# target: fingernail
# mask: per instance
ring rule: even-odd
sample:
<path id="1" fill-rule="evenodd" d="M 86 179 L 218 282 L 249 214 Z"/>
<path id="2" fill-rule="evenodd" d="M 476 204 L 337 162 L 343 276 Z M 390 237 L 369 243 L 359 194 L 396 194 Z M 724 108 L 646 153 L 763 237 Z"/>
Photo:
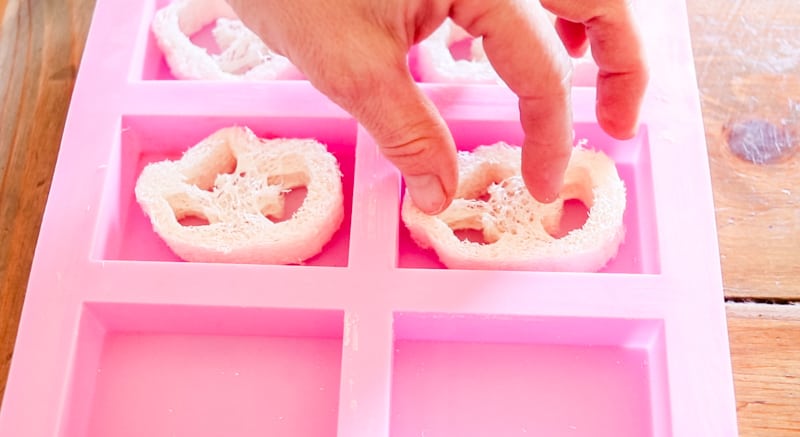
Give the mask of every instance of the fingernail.
<path id="1" fill-rule="evenodd" d="M 524 178 L 530 194 L 536 200 L 541 203 L 547 204 L 551 203 L 557 199 L 561 190 L 562 186 L 561 180 L 553 180 L 552 178 L 544 177 L 538 177 L 534 179 L 530 179 Z"/>
<path id="2" fill-rule="evenodd" d="M 428 214 L 437 214 L 443 210 L 446 202 L 446 196 L 438 177 L 430 174 L 426 175 L 408 176 L 405 181 L 415 205 L 424 212 Z"/>
<path id="3" fill-rule="evenodd" d="M 550 204 L 558 198 L 558 192 L 552 191 L 538 191 L 536 192 L 531 192 L 532 196 L 539 202 L 545 204 Z"/>
<path id="4" fill-rule="evenodd" d="M 553 202 L 557 197 L 556 195 L 549 193 L 538 193 L 537 192 L 538 196 L 534 196 L 539 202 L 545 204 L 549 204 Z"/>

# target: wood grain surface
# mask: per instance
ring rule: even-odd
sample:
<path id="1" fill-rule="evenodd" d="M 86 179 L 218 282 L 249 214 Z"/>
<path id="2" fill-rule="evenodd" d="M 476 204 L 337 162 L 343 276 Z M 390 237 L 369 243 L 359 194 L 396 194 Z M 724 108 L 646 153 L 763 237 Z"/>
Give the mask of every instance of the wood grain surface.
<path id="1" fill-rule="evenodd" d="M 2 23 L 0 30 L 0 147 L 0 280 L 0 394 L 4 390 L 33 253 L 59 147 L 69 103 L 95 1 L 74 0 L 0 0 Z"/>
<path id="2" fill-rule="evenodd" d="M 800 158 L 796 152 L 800 147 L 800 29 L 800 2 L 793 0 L 689 0 L 690 24 L 710 159 L 719 234 L 725 292 L 728 297 L 744 299 L 756 298 L 780 301 L 800 299 Z M 750 153 L 738 154 L 731 151 L 727 134 L 737 129 L 749 134 Z M 778 149 L 777 144 L 791 142 L 772 163 L 759 163 Z M 785 133 L 777 138 L 770 138 L 770 125 Z"/>
<path id="3" fill-rule="evenodd" d="M 800 307 L 787 305 L 729 303 L 728 308 L 728 319 L 740 435 L 747 437 L 784 437 L 800 435 L 800 348 Z"/>
<path id="4" fill-rule="evenodd" d="M 800 3 L 795 0 L 687 0 L 714 187 L 725 292 L 728 297 L 729 328 L 741 435 L 776 437 L 800 434 L 800 307 L 786 304 L 800 300 L 800 167 L 797 151 L 800 144 Z M 72 89 L 95 0 L 0 0 L 0 103 L 0 287 L 0 395 L 5 382 L 31 262 Z"/>

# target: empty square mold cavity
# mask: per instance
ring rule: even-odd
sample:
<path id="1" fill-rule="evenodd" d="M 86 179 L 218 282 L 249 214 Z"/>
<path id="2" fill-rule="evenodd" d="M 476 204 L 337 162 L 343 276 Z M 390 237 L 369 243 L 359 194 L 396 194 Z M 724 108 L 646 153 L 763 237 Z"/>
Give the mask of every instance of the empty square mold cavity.
<path id="1" fill-rule="evenodd" d="M 395 316 L 395 334 L 391 402 L 391 437 L 408 437 L 444 435 L 467 437 L 527 435 L 537 436 L 650 437 L 670 435 L 668 394 L 663 325 L 661 321 L 569 318 L 507 318 L 441 315 L 401 314 Z"/>
<path id="2" fill-rule="evenodd" d="M 335 311 L 293 310 L 109 304 L 86 304 L 83 312 L 61 435 L 73 437 L 161 437 L 184 436 L 207 437 L 227 435 L 239 437 L 273 435 L 317 437 L 336 434 L 342 346 L 343 313 Z"/>
<path id="3" fill-rule="evenodd" d="M 172 80 L 176 79 L 166 61 L 164 54 L 158 45 L 156 37 L 152 29 L 152 23 L 157 11 L 169 5 L 175 0 L 150 0 L 147 5 L 140 33 L 143 43 L 138 46 L 138 51 L 136 55 L 139 61 L 134 63 L 133 79 L 152 80 Z M 192 44 L 201 49 L 205 50 L 212 55 L 217 55 L 221 54 L 221 48 L 214 36 L 213 31 L 217 25 L 215 19 L 189 36 Z M 226 37 L 232 34 L 227 33 L 219 40 L 226 44 L 230 44 L 231 52 L 237 53 L 239 61 L 245 58 L 241 55 L 252 49 L 249 40 L 237 39 L 231 45 Z M 251 65 L 238 61 L 229 63 L 227 72 L 234 74 L 241 74 L 250 69 Z M 281 76 L 278 80 L 296 80 L 304 78 L 294 67 L 286 70 L 288 74 Z M 250 53 L 251 57 L 257 54 Z"/>
<path id="4" fill-rule="evenodd" d="M 623 217 L 625 236 L 617 254 L 600 271 L 605 273 L 654 274 L 660 273 L 660 266 L 655 213 L 647 125 L 642 125 L 638 135 L 632 139 L 624 141 L 614 139 L 603 132 L 599 125 L 592 123 L 577 123 L 574 127 L 577 140 L 587 139 L 587 147 L 605 152 L 615 163 L 619 174 L 626 187 L 626 208 Z M 502 140 L 513 145 L 521 145 L 524 137 L 518 121 L 450 120 L 449 125 L 459 150 L 470 151 L 481 145 L 490 145 Z M 432 249 L 422 249 L 413 241 L 408 230 L 400 217 L 397 264 L 401 268 L 419 268 L 436 269 L 445 268 Z M 581 226 L 586 220 L 586 206 L 578 200 L 565 201 L 565 213 L 557 229 L 556 237 Z M 460 239 L 481 242 L 481 232 L 457 232 Z M 401 196 L 405 196 L 405 187 L 401 186 Z"/>
<path id="5" fill-rule="evenodd" d="M 305 261 L 304 265 L 344 267 L 348 262 L 357 124 L 348 119 L 306 118 L 241 118 L 162 116 L 122 116 L 119 142 L 112 149 L 109 163 L 93 253 L 95 259 L 137 261 L 181 261 L 155 232 L 149 220 L 138 203 L 134 192 L 136 181 L 146 164 L 167 159 L 178 160 L 185 151 L 219 129 L 231 126 L 246 126 L 261 138 L 312 138 L 324 144 L 337 159 L 342 173 L 345 215 L 341 226 L 319 254 Z M 285 218 L 303 202 L 305 189 L 293 190 L 284 196 L 286 203 Z M 187 226 L 200 224 L 186 222 Z"/>

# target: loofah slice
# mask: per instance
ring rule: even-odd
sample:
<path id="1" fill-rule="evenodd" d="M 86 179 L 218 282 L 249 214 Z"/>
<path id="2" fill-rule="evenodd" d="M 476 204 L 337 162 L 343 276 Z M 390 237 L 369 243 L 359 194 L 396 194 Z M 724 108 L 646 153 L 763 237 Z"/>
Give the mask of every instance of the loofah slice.
<path id="1" fill-rule="evenodd" d="M 418 73 L 421 79 L 426 82 L 447 83 L 492 83 L 501 82 L 499 77 L 486 57 L 482 44 L 481 38 L 473 38 L 462 28 L 448 18 L 429 36 L 418 44 Z M 471 38 L 469 56 L 464 59 L 456 59 L 450 49 L 454 44 L 462 42 Z"/>
<path id="2" fill-rule="evenodd" d="M 417 47 L 417 72 L 420 79 L 425 82 L 442 83 L 481 84 L 504 83 L 489 61 L 484 49 L 482 38 L 474 38 L 449 18 L 427 38 L 419 43 Z M 589 50 L 584 56 L 572 60 L 573 67 L 572 82 L 573 86 L 592 86 L 596 79 L 598 69 Z M 469 42 L 469 55 L 462 59 L 457 59 L 450 48 L 465 41 Z"/>
<path id="3" fill-rule="evenodd" d="M 151 26 L 159 47 L 163 53 L 173 75 L 179 79 L 220 80 L 263 80 L 299 78 L 303 77 L 288 59 L 274 52 L 254 33 L 241 22 L 225 0 L 177 0 L 156 12 Z M 190 37 L 212 23 L 214 26 L 211 34 L 220 50 L 219 54 L 210 54 L 207 49 L 194 44 Z"/>
<path id="4" fill-rule="evenodd" d="M 243 263 L 290 264 L 300 263 L 319 253 L 341 225 L 344 213 L 341 174 L 337 160 L 322 144 L 310 139 L 259 139 L 248 128 L 232 127 L 219 130 L 191 148 L 178 161 L 163 161 L 147 165 L 138 178 L 135 189 L 136 199 L 150 220 L 155 231 L 179 257 L 187 261 Z M 306 196 L 301 206 L 288 219 L 281 221 L 270 217 L 284 217 L 284 195 L 287 191 L 305 186 Z M 190 216 L 208 223 L 197 226 L 183 225 L 182 221 Z"/>
<path id="5" fill-rule="evenodd" d="M 556 271 L 597 271 L 604 267 L 616 254 L 624 236 L 623 216 L 626 205 L 626 190 L 612 160 L 602 153 L 589 150 L 581 146 L 574 148 L 559 199 L 547 205 L 535 200 L 527 190 L 520 174 L 521 148 L 502 143 L 479 147 L 472 152 L 459 152 L 459 185 L 454 202 L 443 212 L 435 216 L 427 215 L 415 206 L 408 195 L 403 198 L 402 218 L 415 242 L 423 248 L 432 248 L 447 268 L 472 269 Z M 577 199 L 588 208 L 588 217 L 584 225 L 560 238 L 556 237 L 566 200 Z M 460 230 L 476 230 L 483 234 L 483 242 L 463 241 L 455 234 Z"/>

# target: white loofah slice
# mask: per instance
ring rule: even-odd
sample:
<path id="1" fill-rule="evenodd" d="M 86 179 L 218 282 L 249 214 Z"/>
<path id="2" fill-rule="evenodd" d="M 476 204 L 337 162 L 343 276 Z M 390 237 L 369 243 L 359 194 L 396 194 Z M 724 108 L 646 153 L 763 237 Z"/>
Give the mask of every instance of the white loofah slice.
<path id="1" fill-rule="evenodd" d="M 254 33 L 241 22 L 225 0 L 177 0 L 156 12 L 151 26 L 159 47 L 164 54 L 166 61 L 175 77 L 179 79 L 224 80 L 257 80 L 290 79 L 302 77 L 299 72 L 288 59 L 275 53 Z M 220 54 L 210 54 L 208 50 L 193 43 L 190 37 L 211 23 L 215 24 L 211 34 L 221 50 Z"/>
<path id="2" fill-rule="evenodd" d="M 455 59 L 450 50 L 451 45 L 468 38 L 472 38 L 465 30 L 448 18 L 440 27 L 418 45 L 418 72 L 421 79 L 426 82 L 449 83 L 495 83 L 501 81 L 486 57 L 480 38 L 474 39 L 471 44 L 471 53 L 470 59 Z"/>
<path id="3" fill-rule="evenodd" d="M 484 49 L 482 38 L 474 38 L 471 43 L 469 59 L 455 59 L 450 49 L 452 45 L 473 37 L 449 18 L 427 38 L 419 43 L 417 49 L 417 72 L 421 80 L 425 82 L 440 83 L 481 84 L 504 83 L 489 61 Z M 572 59 L 573 68 L 572 77 L 572 84 L 576 86 L 592 86 L 596 79 L 598 69 L 589 50 L 582 58 Z"/>
<path id="4" fill-rule="evenodd" d="M 150 219 L 155 231 L 179 257 L 187 261 L 277 264 L 296 264 L 318 254 L 339 228 L 344 216 L 341 174 L 337 160 L 322 144 L 310 139 L 259 139 L 248 128 L 232 127 L 219 130 L 191 148 L 178 161 L 163 161 L 147 165 L 137 180 L 135 191 L 137 200 Z M 284 210 L 284 193 L 298 187 L 306 187 L 306 199 L 288 220 L 274 221 L 267 217 L 282 217 Z M 208 225 L 184 226 L 179 222 L 186 217 L 198 217 L 207 221 Z"/>
<path id="5" fill-rule="evenodd" d="M 602 153 L 579 147 L 574 148 L 559 199 L 551 204 L 538 203 L 528 192 L 520 174 L 521 148 L 502 143 L 479 147 L 471 153 L 459 152 L 459 185 L 454 203 L 437 216 L 427 215 L 416 207 L 406 193 L 402 206 L 402 218 L 413 239 L 423 248 L 432 248 L 447 268 L 552 271 L 598 271 L 615 256 L 624 236 L 623 216 L 626 205 L 626 190 L 612 160 Z M 564 200 L 579 199 L 588 209 L 588 218 L 584 225 L 560 238 L 553 237 L 561 219 Z M 459 240 L 454 231 L 467 229 L 482 231 L 484 243 Z"/>

